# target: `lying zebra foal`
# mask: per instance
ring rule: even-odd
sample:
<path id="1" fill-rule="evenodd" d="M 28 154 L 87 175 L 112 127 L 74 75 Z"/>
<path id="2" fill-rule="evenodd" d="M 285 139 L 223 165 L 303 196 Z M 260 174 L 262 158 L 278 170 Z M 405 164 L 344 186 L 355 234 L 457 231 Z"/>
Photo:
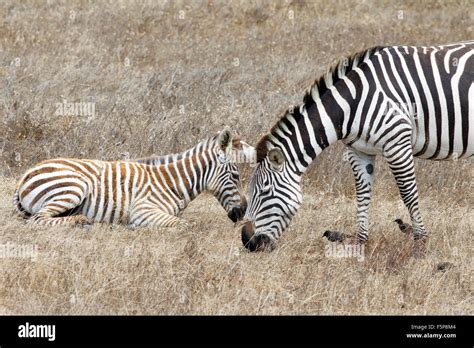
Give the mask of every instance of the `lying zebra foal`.
<path id="1" fill-rule="evenodd" d="M 76 224 L 82 225 L 94 222 L 125 223 L 132 227 L 139 226 L 171 226 L 187 225 L 187 221 L 179 217 L 180 212 L 201 192 L 208 191 L 213 194 L 228 213 L 229 218 L 236 222 L 245 213 L 246 201 L 242 191 L 240 177 L 235 158 L 242 162 L 252 160 L 253 148 L 237 138 L 233 138 L 230 130 L 226 127 L 220 134 L 203 141 L 181 155 L 173 155 L 134 161 L 113 161 L 87 160 L 61 158 L 44 161 L 27 171 L 18 184 L 14 196 L 14 202 L 17 212 L 32 223 L 45 225 Z"/>

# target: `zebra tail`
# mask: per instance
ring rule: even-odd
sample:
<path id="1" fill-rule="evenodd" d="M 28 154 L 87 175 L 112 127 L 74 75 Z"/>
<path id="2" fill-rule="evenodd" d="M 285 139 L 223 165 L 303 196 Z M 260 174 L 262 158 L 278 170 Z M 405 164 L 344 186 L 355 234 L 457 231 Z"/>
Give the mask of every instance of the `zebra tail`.
<path id="1" fill-rule="evenodd" d="M 16 213 L 20 215 L 22 218 L 26 219 L 30 217 L 32 215 L 26 211 L 23 207 L 20 202 L 19 195 L 19 189 L 16 189 L 14 195 L 13 200 L 13 204 L 15 208 Z"/>

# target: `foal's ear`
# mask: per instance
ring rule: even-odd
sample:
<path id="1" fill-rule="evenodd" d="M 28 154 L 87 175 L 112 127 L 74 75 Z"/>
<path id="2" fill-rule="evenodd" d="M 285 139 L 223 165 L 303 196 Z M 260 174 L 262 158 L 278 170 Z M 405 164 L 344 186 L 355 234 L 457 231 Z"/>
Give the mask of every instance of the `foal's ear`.
<path id="1" fill-rule="evenodd" d="M 277 170 L 281 169 L 285 161 L 285 157 L 282 151 L 278 148 L 274 148 L 268 151 L 268 157 L 273 169 Z"/>
<path id="2" fill-rule="evenodd" d="M 232 133 L 230 127 L 225 127 L 221 132 L 218 138 L 218 142 L 220 149 L 225 152 L 223 153 L 230 154 L 232 150 Z"/>

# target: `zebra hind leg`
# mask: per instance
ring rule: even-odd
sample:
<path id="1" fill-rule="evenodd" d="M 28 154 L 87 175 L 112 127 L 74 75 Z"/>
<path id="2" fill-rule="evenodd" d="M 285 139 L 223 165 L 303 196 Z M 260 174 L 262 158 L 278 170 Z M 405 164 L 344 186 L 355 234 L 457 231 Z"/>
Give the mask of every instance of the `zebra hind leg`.
<path id="1" fill-rule="evenodd" d="M 356 239 L 357 243 L 363 243 L 367 241 L 368 237 L 368 221 L 369 209 L 371 201 L 371 197 L 375 167 L 374 166 L 376 156 L 364 154 L 353 149 L 349 149 L 348 157 L 355 179 L 357 203 L 357 216 Z"/>
<path id="2" fill-rule="evenodd" d="M 28 220 L 27 224 L 39 225 L 56 226 L 61 225 L 82 226 L 86 226 L 90 225 L 90 222 L 86 216 L 81 214 L 77 214 L 65 216 L 60 216 L 72 210 L 75 207 L 71 207 L 71 203 L 65 202 L 53 201 L 55 202 L 49 202 L 42 207 L 39 211 L 31 216 Z"/>

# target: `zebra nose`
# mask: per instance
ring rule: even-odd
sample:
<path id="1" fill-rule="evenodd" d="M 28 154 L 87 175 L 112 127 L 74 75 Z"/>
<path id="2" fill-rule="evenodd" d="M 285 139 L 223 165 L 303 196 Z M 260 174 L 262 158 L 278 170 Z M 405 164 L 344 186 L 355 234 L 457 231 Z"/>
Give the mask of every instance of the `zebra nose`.
<path id="1" fill-rule="evenodd" d="M 230 219 L 235 223 L 236 222 L 242 218 L 243 214 L 241 214 L 241 208 L 239 207 L 235 207 L 231 209 L 228 214 L 227 214 Z"/>
<path id="2" fill-rule="evenodd" d="M 232 220 L 232 222 L 237 222 L 237 221 L 239 218 L 239 210 L 241 210 L 237 207 L 233 208 L 232 208 L 227 215 L 228 218 Z"/>
<path id="3" fill-rule="evenodd" d="M 227 215 L 234 223 L 240 220 L 244 217 L 246 211 L 247 205 L 245 198 L 242 198 L 241 202 L 240 207 L 235 207 L 231 209 Z"/>
<path id="4" fill-rule="evenodd" d="M 253 224 L 249 221 L 244 224 L 242 231 L 242 241 L 244 245 L 248 250 L 252 252 L 259 251 L 272 251 L 275 247 L 274 243 L 271 240 L 267 235 L 261 234 L 255 236 Z"/>
<path id="5" fill-rule="evenodd" d="M 241 197 L 241 201 L 240 208 L 242 216 L 244 216 L 246 212 L 247 208 L 247 201 L 245 196 L 243 194 Z"/>
<path id="6" fill-rule="evenodd" d="M 243 225 L 241 234 L 242 242 L 247 249 L 252 252 L 257 250 L 257 245 L 253 237 L 254 237 L 254 229 L 252 223 L 248 221 Z"/>

